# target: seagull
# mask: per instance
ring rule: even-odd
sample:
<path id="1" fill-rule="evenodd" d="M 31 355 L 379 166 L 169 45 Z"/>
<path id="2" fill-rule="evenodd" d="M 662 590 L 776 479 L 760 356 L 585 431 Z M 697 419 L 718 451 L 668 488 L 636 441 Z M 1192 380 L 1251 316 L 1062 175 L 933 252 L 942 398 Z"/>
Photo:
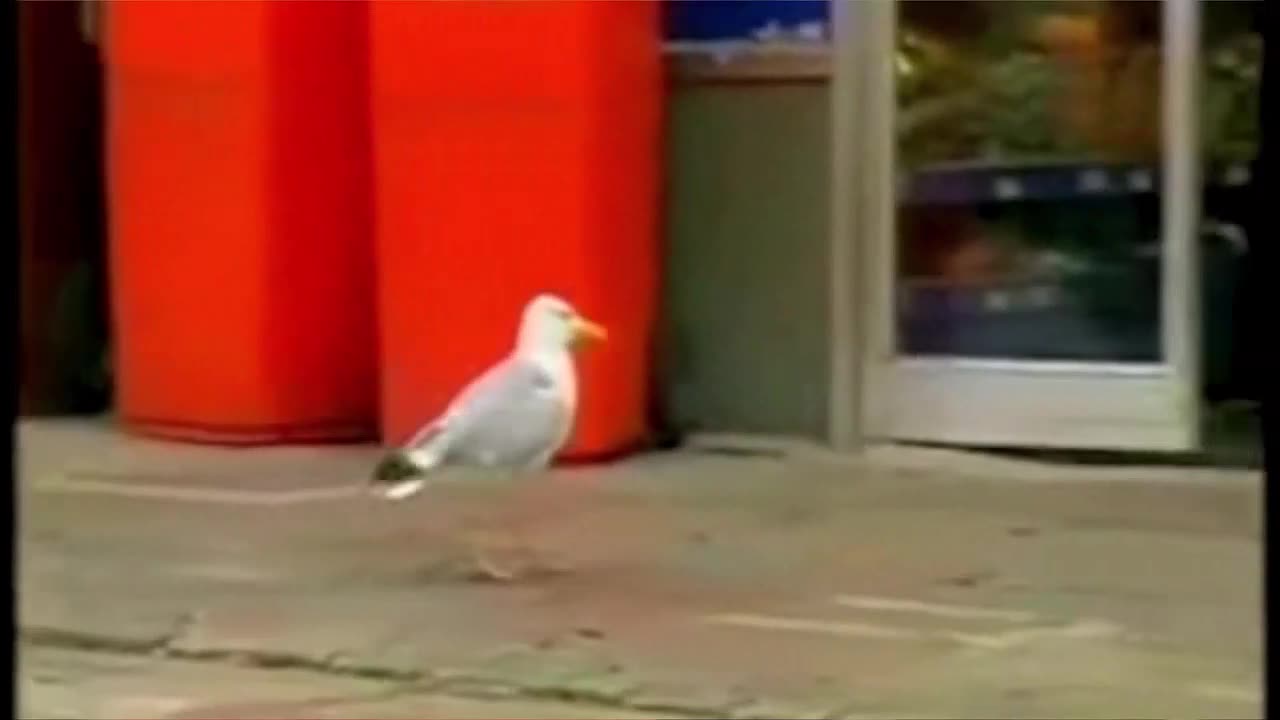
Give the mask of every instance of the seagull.
<path id="1" fill-rule="evenodd" d="M 572 352 L 594 342 L 604 341 L 608 335 L 603 327 L 582 316 L 570 303 L 555 295 L 543 293 L 534 297 L 524 308 L 514 346 L 508 355 L 463 388 L 440 416 L 427 423 L 402 446 L 388 453 L 376 466 L 370 482 L 373 491 L 386 500 L 401 501 L 422 491 L 436 471 L 452 466 L 489 468 L 514 474 L 536 472 L 547 468 L 572 433 L 577 406 L 577 377 Z M 499 568 L 474 545 L 472 551 L 478 568 L 488 579 L 512 580 L 512 573 Z"/>

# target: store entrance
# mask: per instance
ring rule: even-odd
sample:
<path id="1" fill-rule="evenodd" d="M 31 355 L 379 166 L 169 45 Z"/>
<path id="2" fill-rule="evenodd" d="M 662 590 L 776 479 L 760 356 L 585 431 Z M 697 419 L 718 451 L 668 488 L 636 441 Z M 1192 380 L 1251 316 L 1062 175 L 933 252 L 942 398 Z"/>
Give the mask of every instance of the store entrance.
<path id="1" fill-rule="evenodd" d="M 1240 369 L 1238 278 L 1249 249 L 1243 216 L 1257 143 L 1257 71 L 1262 55 L 1253 2 L 970 2 L 917 0 L 898 4 L 864 31 L 892 36 L 892 67 L 873 69 L 867 86 L 892 99 L 883 122 L 871 124 L 865 147 L 888 146 L 877 232 L 871 232 L 866 265 L 872 300 L 865 359 L 866 428 L 873 437 L 982 446 L 1184 451 L 1200 449 L 1210 435 L 1247 426 L 1252 389 Z"/>

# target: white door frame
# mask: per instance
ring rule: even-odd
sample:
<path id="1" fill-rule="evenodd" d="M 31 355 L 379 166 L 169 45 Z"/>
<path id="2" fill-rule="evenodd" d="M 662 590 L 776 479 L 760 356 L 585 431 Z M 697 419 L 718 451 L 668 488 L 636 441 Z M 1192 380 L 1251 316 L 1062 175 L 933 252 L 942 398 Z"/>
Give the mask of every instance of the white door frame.
<path id="1" fill-rule="evenodd" d="M 856 449 L 868 441 L 906 440 L 980 446 L 1022 446 L 1183 451 L 1199 445 L 1199 281 L 1198 232 L 1200 201 L 1198 76 L 1200 18 L 1198 0 L 1164 0 L 1162 56 L 1162 215 L 1161 318 L 1162 362 L 1138 364 L 898 357 L 894 343 L 895 217 L 894 67 L 896 0 L 833 0 L 832 127 L 833 131 L 831 269 L 831 388 L 828 439 L 838 449 Z"/>

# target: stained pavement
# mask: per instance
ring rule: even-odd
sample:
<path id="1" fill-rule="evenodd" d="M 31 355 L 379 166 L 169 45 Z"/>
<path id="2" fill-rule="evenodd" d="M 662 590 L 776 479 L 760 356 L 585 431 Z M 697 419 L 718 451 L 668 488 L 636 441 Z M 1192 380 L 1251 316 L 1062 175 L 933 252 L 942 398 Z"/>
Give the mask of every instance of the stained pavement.
<path id="1" fill-rule="evenodd" d="M 20 620 L 25 667 L 74 664 L 56 653 L 145 667 L 89 682 L 64 669 L 53 691 L 24 668 L 25 696 L 38 704 L 90 698 L 79 717 L 124 717 L 148 674 L 203 666 L 210 681 L 170 693 L 157 716 L 223 717 L 240 681 L 217 679 L 252 670 L 255 707 L 275 717 L 399 716 L 424 702 L 491 702 L 494 716 L 526 716 L 518 703 L 560 703 L 527 715 L 573 708 L 587 716 L 742 717 L 1259 717 L 1261 713 L 1261 478 L 1250 472 L 1139 468 L 1090 468 L 982 462 L 958 454 L 876 453 L 861 463 L 796 450 L 742 458 L 683 452 L 649 455 L 609 466 L 560 469 L 535 485 L 508 486 L 483 477 L 458 475 L 409 502 L 388 505 L 354 491 L 376 454 L 373 448 L 299 448 L 245 451 L 184 447 L 125 438 L 100 422 L 43 422 L 21 424 Z M 512 524 L 573 569 L 508 585 L 475 582 L 466 572 L 458 529 L 477 520 Z M 330 688 L 322 707 L 297 704 L 294 677 L 309 689 Z M 363 706 L 366 690 L 412 700 Z"/>

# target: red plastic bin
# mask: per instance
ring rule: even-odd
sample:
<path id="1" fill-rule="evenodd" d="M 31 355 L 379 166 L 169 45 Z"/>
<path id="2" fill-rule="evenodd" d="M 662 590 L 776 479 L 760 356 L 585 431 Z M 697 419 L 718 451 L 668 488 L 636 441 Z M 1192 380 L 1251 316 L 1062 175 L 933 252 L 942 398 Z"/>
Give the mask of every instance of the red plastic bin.
<path id="1" fill-rule="evenodd" d="M 609 329 L 609 341 L 580 355 L 580 414 L 565 456 L 581 460 L 623 453 L 646 441 L 650 354 L 658 290 L 658 202 L 663 91 L 658 4 L 654 1 L 526 0 L 519 2 L 374 2 L 371 7 L 371 40 L 383 439 L 398 444 L 445 407 L 454 392 L 510 349 L 523 305 L 538 291 L 556 292 Z"/>
<path id="2" fill-rule="evenodd" d="M 111 2 L 106 21 L 110 251 L 118 412 L 128 429 L 169 438 L 234 444 L 358 440 L 376 436 L 377 381 L 371 222 L 367 4 L 359 2 L 243 0 L 168 0 L 161 2 Z"/>

